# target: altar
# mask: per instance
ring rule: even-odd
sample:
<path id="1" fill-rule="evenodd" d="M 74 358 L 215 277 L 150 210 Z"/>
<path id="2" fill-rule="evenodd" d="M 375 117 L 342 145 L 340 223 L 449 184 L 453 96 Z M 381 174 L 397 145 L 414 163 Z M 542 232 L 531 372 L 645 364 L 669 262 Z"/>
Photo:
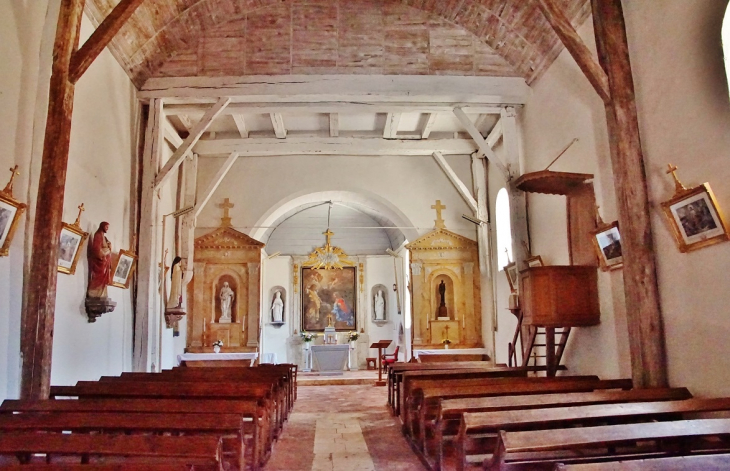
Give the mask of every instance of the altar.
<path id="1" fill-rule="evenodd" d="M 483 348 L 464 348 L 460 349 L 418 349 L 413 351 L 413 355 L 420 363 L 433 362 L 466 361 L 489 361 L 488 349 Z"/>
<path id="2" fill-rule="evenodd" d="M 325 376 L 338 375 L 342 375 L 349 357 L 349 345 L 345 344 L 338 345 L 312 345 L 311 352 L 314 359 L 316 369 L 318 370 L 320 375 Z"/>
<path id="3" fill-rule="evenodd" d="M 258 352 L 250 352 L 248 353 L 186 353 L 177 356 L 177 366 L 200 367 L 216 367 L 233 366 L 237 367 L 246 366 L 253 366 L 255 361 L 258 357 Z"/>

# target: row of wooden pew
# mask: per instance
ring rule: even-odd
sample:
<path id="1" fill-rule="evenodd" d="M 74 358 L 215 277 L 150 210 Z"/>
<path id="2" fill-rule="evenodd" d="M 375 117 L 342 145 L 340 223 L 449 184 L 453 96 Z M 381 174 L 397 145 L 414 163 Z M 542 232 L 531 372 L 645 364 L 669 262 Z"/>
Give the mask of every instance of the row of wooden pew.
<path id="1" fill-rule="evenodd" d="M 0 466 L 21 469 L 137 469 L 166 470 L 170 469 L 261 470 L 268 459 L 296 398 L 297 365 L 285 364 L 253 367 L 194 368 L 180 367 L 158 373 L 125 373 L 117 377 L 103 377 L 97 382 L 82 381 L 73 386 L 52 386 L 49 401 L 7 400 L 0 404 Z"/>
<path id="2" fill-rule="evenodd" d="M 730 418 L 696 418 L 702 414 L 715 413 L 730 417 L 730 398 L 695 399 L 686 388 L 633 389 L 632 380 L 602 380 L 595 376 L 528 377 L 528 370 L 520 368 L 494 367 L 485 362 L 453 362 L 437 364 L 395 363 L 388 368 L 388 400 L 392 413 L 401 419 L 404 434 L 426 465 L 433 470 L 479 468 L 489 470 L 532 470 L 599 471 L 619 469 L 730 469 Z"/>

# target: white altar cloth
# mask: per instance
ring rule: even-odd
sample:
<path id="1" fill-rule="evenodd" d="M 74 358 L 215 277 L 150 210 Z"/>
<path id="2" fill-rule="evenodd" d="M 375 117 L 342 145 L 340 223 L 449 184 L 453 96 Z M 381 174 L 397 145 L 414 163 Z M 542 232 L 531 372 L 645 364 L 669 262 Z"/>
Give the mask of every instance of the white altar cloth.
<path id="1" fill-rule="evenodd" d="M 424 350 L 414 350 L 413 355 L 416 359 L 421 355 L 458 355 L 473 354 L 488 355 L 488 350 L 483 348 L 467 348 L 463 349 L 446 349 Z"/>
<path id="2" fill-rule="evenodd" d="M 252 367 L 259 354 L 256 351 L 251 353 L 186 353 L 177 356 L 177 367 L 184 361 L 210 361 L 233 360 L 250 360 L 250 365 Z"/>
<path id="3" fill-rule="evenodd" d="M 348 344 L 339 344 L 337 345 L 313 345 L 311 348 L 312 355 L 317 369 L 322 376 L 338 375 L 342 375 L 348 360 L 350 348 Z"/>

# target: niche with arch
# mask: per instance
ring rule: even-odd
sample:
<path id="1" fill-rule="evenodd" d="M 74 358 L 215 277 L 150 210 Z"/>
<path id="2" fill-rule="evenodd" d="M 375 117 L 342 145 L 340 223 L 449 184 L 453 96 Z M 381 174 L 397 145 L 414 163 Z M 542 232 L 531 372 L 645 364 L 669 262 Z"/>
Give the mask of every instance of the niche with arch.
<path id="1" fill-rule="evenodd" d="M 270 324 L 277 328 L 279 328 L 286 323 L 287 317 L 287 304 L 286 300 L 287 298 L 286 289 L 281 286 L 275 286 L 270 289 L 268 300 L 268 312 L 267 317 Z M 281 303 L 277 302 L 277 293 L 281 293 L 279 296 Z"/>
<path id="2" fill-rule="evenodd" d="M 240 323 L 240 317 L 238 311 L 240 297 L 239 282 L 236 277 L 230 274 L 224 274 L 219 277 L 214 285 L 214 291 L 213 295 L 214 305 L 214 319 L 216 323 L 219 323 L 222 315 L 221 302 L 221 297 L 220 295 L 225 283 L 228 283 L 229 288 L 233 291 L 234 295 L 231 302 L 230 311 L 231 318 L 230 323 Z"/>
<path id="3" fill-rule="evenodd" d="M 371 289 L 371 301 L 372 305 L 371 312 L 371 316 L 372 322 L 378 325 L 382 325 L 389 322 L 388 307 L 388 290 L 386 286 L 382 284 L 376 284 Z M 379 293 L 382 293 L 382 314 L 379 310 L 379 304 L 378 299 Z"/>
<path id="4" fill-rule="evenodd" d="M 454 280 L 447 274 L 439 274 L 433 278 L 432 282 L 433 302 L 432 310 L 435 320 L 455 320 L 456 307 L 454 291 Z M 441 285 L 443 281 L 443 304 L 442 302 Z"/>

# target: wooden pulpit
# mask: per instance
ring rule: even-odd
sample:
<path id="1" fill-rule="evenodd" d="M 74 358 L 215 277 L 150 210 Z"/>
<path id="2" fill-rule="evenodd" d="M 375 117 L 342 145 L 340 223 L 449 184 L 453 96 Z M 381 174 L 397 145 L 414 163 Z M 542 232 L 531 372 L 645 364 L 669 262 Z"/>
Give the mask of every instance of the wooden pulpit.
<path id="1" fill-rule="evenodd" d="M 385 386 L 386 382 L 382 380 L 382 360 L 383 350 L 387 348 L 393 342 L 390 340 L 380 340 L 380 341 L 372 343 L 369 348 L 378 348 L 378 379 L 375 384 L 377 386 Z"/>

